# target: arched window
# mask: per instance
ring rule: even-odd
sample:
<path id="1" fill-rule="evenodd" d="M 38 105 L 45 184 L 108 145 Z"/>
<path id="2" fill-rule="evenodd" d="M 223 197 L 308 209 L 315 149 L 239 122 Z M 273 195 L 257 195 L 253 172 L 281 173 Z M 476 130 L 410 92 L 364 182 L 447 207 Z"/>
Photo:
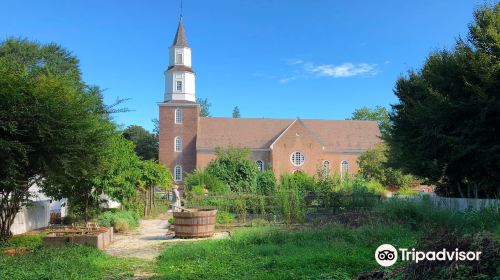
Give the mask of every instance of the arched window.
<path id="1" fill-rule="evenodd" d="M 305 158 L 303 153 L 296 151 L 298 152 L 293 152 L 290 157 L 290 159 L 291 163 L 295 166 L 302 166 L 304 164 Z"/>
<path id="2" fill-rule="evenodd" d="M 347 175 L 348 175 L 349 169 L 349 165 L 348 161 L 345 160 L 341 162 L 341 176 L 343 177 Z"/>
<path id="3" fill-rule="evenodd" d="M 176 165 L 178 166 L 175 166 L 174 171 L 174 180 L 177 181 L 182 181 L 182 167 L 180 165 Z"/>
<path id="4" fill-rule="evenodd" d="M 264 171 L 264 162 L 261 160 L 257 160 L 256 162 L 258 170 L 261 172 Z"/>
<path id="5" fill-rule="evenodd" d="M 327 176 L 328 174 L 329 176 L 330 168 L 330 162 L 328 160 L 324 160 L 326 161 L 323 161 L 323 175 Z"/>
<path id="6" fill-rule="evenodd" d="M 182 110 L 178 108 L 175 111 L 175 123 L 178 124 L 182 124 Z"/>
<path id="7" fill-rule="evenodd" d="M 182 141 L 181 137 L 177 136 L 176 138 L 175 136 L 175 141 L 174 146 L 175 152 L 182 152 Z"/>

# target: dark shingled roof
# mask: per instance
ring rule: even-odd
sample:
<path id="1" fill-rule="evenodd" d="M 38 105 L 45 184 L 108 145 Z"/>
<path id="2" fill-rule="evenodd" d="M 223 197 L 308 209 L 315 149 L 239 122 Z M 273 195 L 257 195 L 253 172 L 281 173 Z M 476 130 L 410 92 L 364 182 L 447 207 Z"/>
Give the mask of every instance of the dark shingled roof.
<path id="1" fill-rule="evenodd" d="M 179 22 L 177 31 L 173 42 L 172 46 L 175 46 L 188 47 L 187 40 L 185 35 L 184 28 L 182 21 L 182 17 L 181 15 Z"/>

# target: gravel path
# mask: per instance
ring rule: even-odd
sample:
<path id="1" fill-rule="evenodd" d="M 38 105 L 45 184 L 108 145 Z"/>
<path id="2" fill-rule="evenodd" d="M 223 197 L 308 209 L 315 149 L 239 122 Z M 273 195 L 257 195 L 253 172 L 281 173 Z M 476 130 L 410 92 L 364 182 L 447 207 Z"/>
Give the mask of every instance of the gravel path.
<path id="1" fill-rule="evenodd" d="M 229 232 L 216 232 L 213 237 L 207 238 L 185 239 L 176 239 L 171 235 L 167 235 L 168 222 L 168 218 L 171 217 L 171 212 L 154 219 L 141 220 L 138 229 L 124 233 L 116 233 L 114 236 L 114 242 L 104 249 L 105 252 L 110 255 L 120 257 L 133 257 L 148 260 L 154 260 L 168 244 L 180 242 L 192 242 L 209 239 L 214 239 L 229 238 Z"/>
<path id="2" fill-rule="evenodd" d="M 114 234 L 114 242 L 104 250 L 109 255 L 121 257 L 134 257 L 148 260 L 152 260 L 159 255 L 161 251 L 165 246 L 165 241 L 173 238 L 166 236 L 168 224 L 167 215 L 154 219 L 141 220 L 138 228 L 132 231 L 127 232 L 123 234 Z"/>

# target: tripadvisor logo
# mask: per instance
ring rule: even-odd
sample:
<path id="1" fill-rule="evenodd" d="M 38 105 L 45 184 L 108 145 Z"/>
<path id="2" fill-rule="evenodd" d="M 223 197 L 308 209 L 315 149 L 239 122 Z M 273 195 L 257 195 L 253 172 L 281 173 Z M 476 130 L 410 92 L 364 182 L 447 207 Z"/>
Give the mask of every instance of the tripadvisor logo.
<path id="1" fill-rule="evenodd" d="M 417 251 L 413 248 L 410 250 L 406 248 L 399 248 L 400 259 L 404 261 L 411 261 L 417 263 L 424 260 L 431 261 L 479 261 L 481 252 L 465 251 L 461 251 L 457 248 L 449 252 L 446 248 L 439 251 L 429 251 L 425 252 L 421 251 Z M 398 250 L 393 246 L 389 244 L 383 244 L 378 247 L 375 252 L 375 259 L 379 265 L 386 267 L 394 265 L 398 258 Z"/>

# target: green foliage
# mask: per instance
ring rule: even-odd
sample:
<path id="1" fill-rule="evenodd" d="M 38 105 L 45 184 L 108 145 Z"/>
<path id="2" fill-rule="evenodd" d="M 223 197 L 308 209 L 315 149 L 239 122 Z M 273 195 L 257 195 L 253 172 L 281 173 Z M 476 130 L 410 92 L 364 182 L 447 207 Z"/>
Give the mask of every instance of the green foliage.
<path id="1" fill-rule="evenodd" d="M 138 213 L 134 211 L 116 211 L 118 212 L 111 211 L 107 211 L 100 215 L 98 219 L 98 223 L 103 226 L 109 227 L 113 226 L 115 231 L 126 231 L 130 227 L 137 227 L 139 224 L 139 219 L 140 217 Z"/>
<path id="2" fill-rule="evenodd" d="M 282 174 L 280 178 L 280 184 L 278 189 L 277 198 L 277 205 L 280 209 L 283 219 L 286 223 L 297 222 L 302 222 L 305 217 L 306 204 L 305 203 L 306 185 L 302 182 L 307 182 L 306 175 L 299 175 L 302 173 L 296 173 L 292 175 L 288 174 Z"/>
<path id="3" fill-rule="evenodd" d="M 372 180 L 377 180 L 385 186 L 395 188 L 404 188 L 408 189 L 415 185 L 416 179 L 411 175 L 405 174 L 400 170 L 387 165 L 388 160 L 387 155 L 388 152 L 387 147 L 384 143 L 379 143 L 373 148 L 365 152 L 359 156 L 358 160 L 359 168 L 360 166 L 359 172 L 365 179 Z"/>
<path id="4" fill-rule="evenodd" d="M 351 120 L 370 120 L 377 121 L 381 133 L 382 139 L 389 135 L 388 134 L 392 125 L 391 121 L 389 117 L 389 114 L 386 108 L 381 106 L 377 106 L 374 108 L 363 107 L 355 110 L 352 115 Z"/>
<path id="5" fill-rule="evenodd" d="M 199 105 L 200 103 L 200 111 L 199 116 L 202 117 L 211 117 L 210 111 L 211 103 L 210 104 L 207 98 L 203 99 L 201 98 L 197 98 L 196 101 Z"/>
<path id="6" fill-rule="evenodd" d="M 452 50 L 442 50 L 431 53 L 420 70 L 410 71 L 406 77 L 402 77 L 396 82 L 395 93 L 400 102 L 393 106 L 393 113 L 389 116 L 394 125 L 388 139 L 391 149 L 391 164 L 421 178 L 427 178 L 428 182 L 438 185 L 437 191 L 446 196 L 489 197 L 500 197 L 500 188 L 498 183 L 500 179 L 500 140 L 498 130 L 498 121 L 500 117 L 500 100 L 498 96 L 500 69 L 499 65 L 500 49 L 500 3 L 485 5 L 474 12 L 474 22 L 469 25 L 468 41 L 458 39 Z"/>
<path id="7" fill-rule="evenodd" d="M 40 235 L 19 235 L 15 236 L 8 240 L 2 243 L 0 243 L 0 251 L 4 250 L 5 249 L 17 249 L 21 248 L 34 249 L 39 248 L 42 246 L 43 242 L 43 234 L 38 234 Z"/>
<path id="8" fill-rule="evenodd" d="M 226 226 L 227 226 L 233 223 L 235 218 L 233 214 L 229 212 L 225 211 L 218 211 L 217 214 L 216 219 L 216 223 L 219 224 Z"/>
<path id="9" fill-rule="evenodd" d="M 373 259 L 373 253 L 378 245 L 384 243 L 392 244 L 397 247 L 408 247 L 415 246 L 419 234 L 402 226 L 391 224 L 385 225 L 365 226 L 355 229 L 334 225 L 321 228 L 314 228 L 291 231 L 278 227 L 267 226 L 242 229 L 235 232 L 231 239 L 221 240 L 210 240 L 193 243 L 187 243 L 177 244 L 166 249 L 158 259 L 159 272 L 165 279 L 231 279 L 235 278 L 242 279 L 355 279 L 363 272 L 381 268 Z"/>
<path id="10" fill-rule="evenodd" d="M 276 193 L 277 187 L 276 179 L 273 171 L 269 169 L 258 174 L 256 180 L 257 193 L 263 195 L 271 195 Z"/>
<path id="11" fill-rule="evenodd" d="M 479 210 L 475 210 L 471 209 L 461 212 L 435 206 L 429 199 L 422 202 L 414 202 L 397 199 L 392 199 L 386 203 L 382 204 L 380 210 L 384 212 L 389 218 L 399 222 L 408 224 L 414 228 L 424 229 L 443 228 L 449 231 L 455 231 L 461 233 L 476 233 L 482 231 L 488 231 L 493 232 L 500 227 L 500 208 L 496 207 L 491 207 Z"/>
<path id="12" fill-rule="evenodd" d="M 64 248 L 36 249 L 32 253 L 24 254 L 8 255 L 0 254 L 0 279 L 22 280 L 29 279 L 93 279 L 97 280 L 102 279 L 126 279 L 133 278 L 136 271 L 151 271 L 150 263 L 137 259 L 112 257 L 94 248 L 82 246 L 69 246 Z"/>
<path id="13" fill-rule="evenodd" d="M 25 40 L 8 39 L 0 43 L 0 107 L 0 153 L 2 157 L 0 164 L 0 191 L 5 199 L 1 200 L 0 213 L 16 213 L 20 206 L 27 201 L 29 188 L 37 178 L 45 178 L 36 183 L 44 190 L 55 185 L 66 187 L 68 181 L 84 176 L 89 177 L 100 170 L 100 166 L 95 163 L 100 161 L 103 153 L 109 146 L 110 137 L 114 132 L 114 126 L 110 121 L 109 108 L 103 104 L 101 92 L 97 87 L 88 87 L 81 81 L 78 60 L 70 52 L 55 44 L 42 45 Z M 0 239 L 10 234 L 10 219 L 7 215 L 0 215 Z"/>
<path id="14" fill-rule="evenodd" d="M 205 171 L 219 179 L 230 187 L 231 191 L 237 191 L 252 192 L 255 188 L 258 171 L 256 164 L 250 158 L 250 150 L 231 147 L 226 149 L 216 148 L 216 154 L 217 158 L 209 163 Z"/>
<path id="15" fill-rule="evenodd" d="M 194 186 L 199 186 L 206 187 L 210 193 L 226 193 L 230 190 L 227 184 L 226 184 L 217 177 L 211 174 L 205 170 L 195 170 L 194 172 L 187 175 L 184 181 L 185 186 L 189 192 Z"/>
<path id="16" fill-rule="evenodd" d="M 135 144 L 135 152 L 141 159 L 146 160 L 158 160 L 158 139 L 156 134 L 151 133 L 142 127 L 137 125 L 131 125 L 126 128 L 123 132 L 123 136 L 127 139 L 131 141 Z"/>
<path id="17" fill-rule="evenodd" d="M 166 190 L 172 187 L 173 183 L 172 176 L 170 172 L 164 165 L 154 161 L 150 160 L 140 161 L 140 171 L 139 186 L 144 188 L 149 187 L 157 187 L 161 189 Z"/>
<path id="18" fill-rule="evenodd" d="M 241 117 L 240 112 L 240 110 L 238 106 L 236 106 L 233 108 L 232 117 L 235 118 L 239 118 Z"/>

